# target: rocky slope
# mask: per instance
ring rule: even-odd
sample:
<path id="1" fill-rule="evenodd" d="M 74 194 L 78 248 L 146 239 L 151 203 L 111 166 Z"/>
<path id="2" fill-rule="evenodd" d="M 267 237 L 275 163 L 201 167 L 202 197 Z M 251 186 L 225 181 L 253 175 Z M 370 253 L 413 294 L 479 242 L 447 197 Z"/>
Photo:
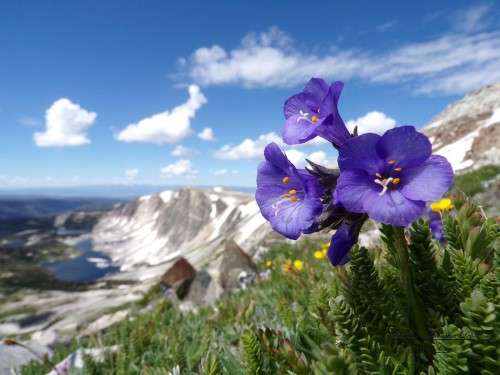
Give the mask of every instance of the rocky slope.
<path id="1" fill-rule="evenodd" d="M 467 95 L 462 99 L 449 105 L 426 126 L 422 129 L 425 134 L 429 136 L 433 145 L 434 152 L 447 157 L 457 172 L 469 168 L 475 168 L 487 164 L 500 164 L 500 82 L 486 86 Z"/>
<path id="2" fill-rule="evenodd" d="M 110 211 L 99 220 L 92 233 L 94 248 L 109 255 L 115 264 L 119 265 L 123 272 L 144 265 L 152 266 L 168 262 L 180 256 L 186 257 L 194 266 L 201 266 L 220 250 L 224 240 L 232 239 L 247 252 L 254 253 L 255 245 L 271 232 L 271 228 L 261 215 L 258 207 L 252 195 L 238 192 L 231 192 L 215 188 L 216 189 L 182 189 L 176 192 L 168 191 L 159 194 L 142 197 L 125 205 L 121 205 Z"/>

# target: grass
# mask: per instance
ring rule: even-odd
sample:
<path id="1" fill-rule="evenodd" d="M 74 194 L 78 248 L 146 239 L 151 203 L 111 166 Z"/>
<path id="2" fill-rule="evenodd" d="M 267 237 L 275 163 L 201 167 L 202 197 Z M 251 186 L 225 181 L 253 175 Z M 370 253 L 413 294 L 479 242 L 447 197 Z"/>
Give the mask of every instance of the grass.
<path id="1" fill-rule="evenodd" d="M 88 373 L 103 374 L 166 374 L 178 364 L 182 369 L 182 374 L 201 374 L 213 357 L 219 358 L 226 374 L 242 374 L 240 362 L 245 360 L 239 350 L 241 337 L 247 332 L 262 327 L 272 327 L 286 340 L 305 340 L 296 344 L 306 349 L 305 333 L 317 325 L 317 301 L 313 301 L 313 295 L 326 285 L 329 294 L 333 297 L 340 286 L 326 258 L 316 260 L 313 255 L 320 245 L 307 240 L 297 245 L 282 244 L 272 248 L 260 266 L 264 270 L 266 260 L 272 260 L 273 265 L 268 279 L 260 282 L 254 287 L 227 295 L 214 306 L 203 307 L 196 313 L 181 314 L 169 301 L 163 300 L 152 312 L 136 316 L 115 326 L 106 332 L 58 349 L 53 361 L 60 361 L 76 347 L 95 347 L 120 345 L 121 349 L 118 353 L 108 356 L 103 364 L 89 364 Z M 23 375 L 44 374 L 51 370 L 52 364 L 38 364 L 34 363 L 24 368 Z M 286 272 L 281 268 L 288 261 L 297 259 L 304 261 L 304 267 L 302 271 L 293 270 Z M 138 305 L 143 306 L 162 297 L 159 288 L 155 286 Z"/>
<path id="2" fill-rule="evenodd" d="M 484 183 L 485 182 L 494 178 L 500 175 L 500 165 L 487 165 L 478 169 L 461 175 L 457 175 L 455 180 L 454 189 L 460 191 L 464 192 L 467 196 L 473 196 L 485 190 Z"/>

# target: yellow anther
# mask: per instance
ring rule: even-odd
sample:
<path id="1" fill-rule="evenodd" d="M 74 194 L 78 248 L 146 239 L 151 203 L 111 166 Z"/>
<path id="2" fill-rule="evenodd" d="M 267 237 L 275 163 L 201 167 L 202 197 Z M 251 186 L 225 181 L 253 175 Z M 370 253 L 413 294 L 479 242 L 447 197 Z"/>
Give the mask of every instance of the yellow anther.
<path id="1" fill-rule="evenodd" d="M 314 124 L 316 124 L 319 120 L 318 116 L 314 115 L 311 117 L 311 122 Z"/>
<path id="2" fill-rule="evenodd" d="M 294 195 L 297 194 L 297 190 L 293 189 L 289 190 L 288 194 L 290 195 Z"/>
<path id="3" fill-rule="evenodd" d="M 298 201 L 298 198 L 294 196 L 293 195 L 290 199 L 293 203 L 294 201 L 294 203 Z"/>
<path id="4" fill-rule="evenodd" d="M 394 168 L 394 171 L 400 172 L 402 169 L 401 167 L 396 167 L 398 168 Z"/>
<path id="5" fill-rule="evenodd" d="M 289 182 L 289 178 L 290 177 L 287 176 L 283 177 L 282 181 L 285 185 L 286 184 Z"/>
<path id="6" fill-rule="evenodd" d="M 389 160 L 388 163 L 390 165 L 392 165 L 396 163 L 396 160 Z"/>
<path id="7" fill-rule="evenodd" d="M 396 185 L 400 183 L 400 178 L 394 178 L 392 181 L 393 184 Z"/>
<path id="8" fill-rule="evenodd" d="M 440 200 L 432 203 L 431 206 L 431 210 L 435 212 L 441 212 L 450 210 L 455 207 L 454 206 L 450 198 L 444 198 Z"/>

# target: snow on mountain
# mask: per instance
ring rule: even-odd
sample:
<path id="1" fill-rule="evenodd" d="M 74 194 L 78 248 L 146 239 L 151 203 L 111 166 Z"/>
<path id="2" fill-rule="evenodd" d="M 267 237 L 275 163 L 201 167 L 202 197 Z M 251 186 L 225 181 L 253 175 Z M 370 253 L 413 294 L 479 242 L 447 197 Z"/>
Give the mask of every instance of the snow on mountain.
<path id="1" fill-rule="evenodd" d="M 449 105 L 425 127 L 422 130 L 430 139 L 433 144 L 434 153 L 445 156 L 451 163 L 456 172 L 468 168 L 475 168 L 485 164 L 500 164 L 500 82 L 486 86 L 467 95 L 462 99 Z"/>
<path id="2" fill-rule="evenodd" d="M 92 234 L 94 248 L 108 254 L 116 264 L 121 266 L 122 271 L 133 269 L 143 265 L 156 265 L 170 261 L 182 255 L 196 266 L 202 265 L 215 256 L 226 239 L 234 239 L 245 251 L 252 252 L 257 244 L 272 230 L 261 214 L 252 195 L 238 192 L 226 191 L 222 189 L 185 189 L 175 191 L 167 191 L 154 195 L 144 196 L 127 204 L 118 206 L 103 216 L 94 228 Z"/>

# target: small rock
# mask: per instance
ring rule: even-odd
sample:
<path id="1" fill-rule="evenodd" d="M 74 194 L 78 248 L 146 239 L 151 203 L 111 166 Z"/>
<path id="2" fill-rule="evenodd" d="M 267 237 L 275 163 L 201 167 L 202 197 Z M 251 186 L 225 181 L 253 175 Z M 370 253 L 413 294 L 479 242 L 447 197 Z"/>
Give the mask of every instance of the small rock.
<path id="1" fill-rule="evenodd" d="M 256 276 L 257 268 L 251 257 L 244 252 L 233 240 L 227 240 L 224 251 L 221 255 L 220 270 L 220 278 L 222 287 L 226 290 L 236 289 L 241 287 L 240 280 L 240 274 L 245 271 L 248 275 L 252 274 Z"/>
<path id="2" fill-rule="evenodd" d="M 185 258 L 181 257 L 164 273 L 161 279 L 161 283 L 167 288 L 173 288 L 183 282 L 187 281 L 192 280 L 195 275 L 196 271 L 194 268 Z"/>
<path id="3" fill-rule="evenodd" d="M 33 360 L 38 360 L 45 355 L 51 356 L 52 352 L 47 347 L 33 343 L 25 345 L 31 350 L 19 345 L 10 345 L 0 344 L 0 374 L 15 374 L 20 373 L 20 368 Z"/>
<path id="4" fill-rule="evenodd" d="M 59 342 L 59 337 L 56 332 L 50 329 L 43 331 L 38 331 L 32 334 L 31 339 L 33 341 L 49 347 L 54 347 L 55 344 Z"/>

